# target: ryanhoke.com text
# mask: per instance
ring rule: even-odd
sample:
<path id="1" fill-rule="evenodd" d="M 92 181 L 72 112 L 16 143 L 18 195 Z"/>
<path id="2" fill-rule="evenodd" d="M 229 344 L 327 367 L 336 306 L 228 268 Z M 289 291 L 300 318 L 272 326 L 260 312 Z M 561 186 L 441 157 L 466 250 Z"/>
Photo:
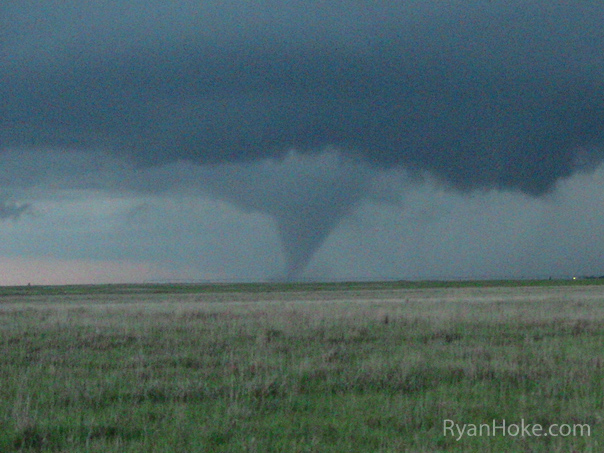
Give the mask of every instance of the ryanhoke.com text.
<path id="1" fill-rule="evenodd" d="M 464 437 L 500 436 L 523 437 L 564 437 L 591 436 L 591 427 L 587 424 L 552 424 L 546 427 L 536 423 L 528 423 L 523 419 L 518 423 L 507 423 L 505 419 L 501 420 L 494 420 L 490 423 L 474 424 L 461 424 L 449 419 L 445 419 L 443 423 L 443 428 L 444 436 L 454 436 L 458 442 Z"/>

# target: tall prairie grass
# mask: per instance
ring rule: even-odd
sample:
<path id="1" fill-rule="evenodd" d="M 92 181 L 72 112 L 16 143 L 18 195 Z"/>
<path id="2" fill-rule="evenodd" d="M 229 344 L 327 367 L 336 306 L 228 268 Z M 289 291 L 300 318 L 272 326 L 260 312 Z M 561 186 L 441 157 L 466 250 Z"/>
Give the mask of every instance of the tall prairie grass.
<path id="1" fill-rule="evenodd" d="M 173 451 L 341 452 L 528 451 L 604 451 L 604 286 L 539 286 L 402 288 L 353 286 L 349 288 L 215 291 L 87 291 L 5 294 L 0 301 L 0 451 L 90 451 L 106 452 Z M 445 419 L 461 424 L 501 423 L 584 424 L 590 425 L 590 436 L 466 436 L 458 440 L 442 430 Z"/>

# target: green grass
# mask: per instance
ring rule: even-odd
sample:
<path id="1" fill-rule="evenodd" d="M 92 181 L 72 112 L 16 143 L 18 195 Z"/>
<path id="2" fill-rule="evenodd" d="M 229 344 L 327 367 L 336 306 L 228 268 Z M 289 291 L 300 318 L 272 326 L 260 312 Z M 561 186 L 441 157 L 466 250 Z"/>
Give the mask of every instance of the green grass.
<path id="1" fill-rule="evenodd" d="M 55 295 L 127 294 L 187 294 L 240 292 L 251 293 L 314 291 L 380 290 L 400 289 L 498 287 L 540 286 L 571 286 L 604 285 L 604 278 L 578 278 L 569 279 L 483 280 L 457 280 L 453 281 L 445 280 L 360 282 L 311 282 L 257 283 L 209 283 L 205 284 L 197 283 L 167 284 L 118 284 L 74 285 L 47 286 L 43 285 L 21 286 L 0 286 L 0 298 L 11 296 Z"/>
<path id="2" fill-rule="evenodd" d="M 6 296 L 0 302 L 0 451 L 158 451 L 356 452 L 513 451 L 602 451 L 604 407 L 604 291 L 598 286 L 552 286 L 404 287 L 375 285 L 290 290 L 287 286 L 271 290 L 192 291 L 97 287 L 92 291 L 76 290 Z M 589 423 L 592 436 L 562 437 L 456 437 L 442 433 L 444 419 L 473 425 L 493 422 L 555 424 Z"/>

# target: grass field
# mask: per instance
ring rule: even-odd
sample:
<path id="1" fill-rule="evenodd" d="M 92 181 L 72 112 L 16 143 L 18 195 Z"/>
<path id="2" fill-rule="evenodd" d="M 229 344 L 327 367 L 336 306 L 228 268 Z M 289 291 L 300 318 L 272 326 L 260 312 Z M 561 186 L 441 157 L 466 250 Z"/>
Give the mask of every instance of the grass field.
<path id="1" fill-rule="evenodd" d="M 400 282 L 374 284 L 113 286 L 0 288 L 0 451 L 190 452 L 197 451 L 427 452 L 444 451 L 541 452 L 604 451 L 604 287 L 599 280 L 567 282 L 466 282 L 456 285 Z M 522 424 L 540 424 L 545 430 L 552 425 L 583 425 L 583 435 L 516 436 L 512 433 L 472 437 L 471 424 Z M 445 420 L 468 425 L 464 437 L 444 431 Z"/>

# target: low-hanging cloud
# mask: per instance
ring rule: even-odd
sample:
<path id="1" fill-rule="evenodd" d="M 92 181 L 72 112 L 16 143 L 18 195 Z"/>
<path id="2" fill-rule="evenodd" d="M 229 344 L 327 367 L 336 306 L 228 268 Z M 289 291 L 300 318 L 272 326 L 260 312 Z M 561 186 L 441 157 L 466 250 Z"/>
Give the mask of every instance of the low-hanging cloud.
<path id="1" fill-rule="evenodd" d="M 11 219 L 17 219 L 25 213 L 30 210 L 31 206 L 28 204 L 19 204 L 15 203 L 5 200 L 0 200 L 0 221 Z"/>
<path id="2" fill-rule="evenodd" d="M 297 3 L 227 2 L 220 5 L 128 0 L 115 7 L 114 2 L 10 2 L 0 9 L 0 49 L 5 58 L 0 71 L 0 149 L 102 150 L 133 166 L 166 165 L 183 160 L 208 167 L 208 188 L 234 203 L 274 215 L 284 241 L 290 277 L 300 272 L 331 229 L 352 210 L 379 169 L 403 169 L 411 174 L 428 174 L 451 188 L 466 191 L 481 189 L 515 190 L 536 196 L 550 192 L 562 178 L 597 167 L 604 155 L 604 4 L 592 1 L 566 5 L 542 1 L 445 1 L 383 2 Z M 316 182 L 297 171 L 292 152 L 321 157 L 328 149 L 337 149 L 337 164 L 344 169 Z M 240 163 L 248 166 L 258 177 L 237 175 L 220 170 Z M 20 173 L 6 177 L 26 181 L 24 165 Z M 280 177 L 286 167 L 292 172 Z"/>

